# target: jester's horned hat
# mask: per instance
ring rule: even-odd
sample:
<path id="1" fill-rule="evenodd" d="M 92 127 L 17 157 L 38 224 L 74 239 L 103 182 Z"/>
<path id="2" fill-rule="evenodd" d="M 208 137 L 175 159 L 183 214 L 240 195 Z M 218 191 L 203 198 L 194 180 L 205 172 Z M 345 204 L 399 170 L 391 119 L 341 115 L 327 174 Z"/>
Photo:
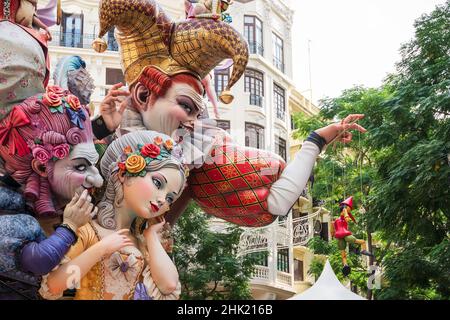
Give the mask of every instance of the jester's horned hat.
<path id="1" fill-rule="evenodd" d="M 200 80 L 207 76 L 212 69 L 225 59 L 233 59 L 234 65 L 232 74 L 227 87 L 220 97 L 222 102 L 230 104 L 233 98 L 229 89 L 237 82 L 244 72 L 249 58 L 248 44 L 239 32 L 224 22 L 210 19 L 193 19 L 175 23 L 166 14 L 154 0 L 101 0 L 99 6 L 100 27 L 99 38 L 103 37 L 111 28 L 116 27 L 115 36 L 119 44 L 123 71 L 127 82 L 130 86 L 137 81 L 145 68 L 151 66 L 170 76 L 182 73 L 187 73 L 196 77 Z M 106 51 L 106 43 L 100 39 L 96 39 L 93 45 L 96 51 L 101 52 Z"/>

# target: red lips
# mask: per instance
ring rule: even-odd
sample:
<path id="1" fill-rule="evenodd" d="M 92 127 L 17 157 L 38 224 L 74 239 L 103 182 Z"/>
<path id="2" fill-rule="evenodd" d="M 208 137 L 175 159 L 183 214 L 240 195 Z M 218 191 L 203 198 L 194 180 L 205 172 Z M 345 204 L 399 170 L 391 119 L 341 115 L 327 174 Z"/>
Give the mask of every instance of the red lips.
<path id="1" fill-rule="evenodd" d="M 159 206 L 153 203 L 151 203 L 150 207 L 153 212 L 158 212 L 159 210 Z"/>

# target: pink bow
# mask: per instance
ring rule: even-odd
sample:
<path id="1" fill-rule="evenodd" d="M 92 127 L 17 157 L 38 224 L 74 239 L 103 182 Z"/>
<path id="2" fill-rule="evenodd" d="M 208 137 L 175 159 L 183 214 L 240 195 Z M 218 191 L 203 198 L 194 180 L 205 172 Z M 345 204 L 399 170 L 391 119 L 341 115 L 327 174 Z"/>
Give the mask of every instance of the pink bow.
<path id="1" fill-rule="evenodd" d="M 18 131 L 18 128 L 25 126 L 31 123 L 31 122 L 23 110 L 19 109 L 18 107 L 14 107 L 11 112 L 9 118 L 4 126 L 0 127 L 0 144 L 4 146 L 9 145 L 9 154 L 13 155 L 17 153 L 20 156 L 24 156 L 30 153 L 30 150 L 26 142 L 23 138 Z"/>

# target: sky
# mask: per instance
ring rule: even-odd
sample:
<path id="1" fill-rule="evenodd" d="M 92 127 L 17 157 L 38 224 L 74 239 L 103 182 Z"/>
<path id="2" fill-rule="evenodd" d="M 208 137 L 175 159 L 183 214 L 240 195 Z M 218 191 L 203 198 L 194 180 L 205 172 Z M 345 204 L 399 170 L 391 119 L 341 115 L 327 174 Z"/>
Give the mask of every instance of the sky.
<path id="1" fill-rule="evenodd" d="M 375 87 L 380 85 L 387 74 L 395 71 L 395 63 L 400 60 L 399 49 L 402 43 L 408 42 L 414 35 L 414 21 L 424 13 L 429 13 L 439 4 L 443 4 L 446 0 L 286 0 L 295 11 L 293 28 L 292 30 L 294 81 L 305 97 L 310 98 L 312 89 L 312 101 L 316 103 L 320 99 L 326 96 L 331 97 L 339 96 L 342 90 L 350 88 L 355 85 L 363 85 L 369 87 Z M 310 44 L 311 60 L 311 87 L 309 77 L 308 41 Z"/>

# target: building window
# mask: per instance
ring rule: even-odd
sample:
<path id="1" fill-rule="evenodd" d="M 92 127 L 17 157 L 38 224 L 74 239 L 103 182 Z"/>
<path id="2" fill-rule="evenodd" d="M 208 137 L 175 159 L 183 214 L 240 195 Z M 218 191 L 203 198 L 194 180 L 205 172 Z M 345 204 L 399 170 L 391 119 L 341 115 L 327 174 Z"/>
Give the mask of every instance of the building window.
<path id="1" fill-rule="evenodd" d="M 75 14 L 67 13 L 63 12 L 62 17 L 61 29 L 60 42 L 60 46 L 68 47 L 72 47 L 83 48 L 83 26 L 84 14 Z"/>
<path id="2" fill-rule="evenodd" d="M 105 83 L 107 86 L 111 86 L 118 83 L 121 83 L 126 84 L 123 73 L 121 69 L 118 69 L 106 68 L 106 79 Z M 105 95 L 108 93 L 109 89 L 110 88 L 106 88 L 105 91 Z"/>
<path id="3" fill-rule="evenodd" d="M 217 126 L 218 127 L 229 133 L 230 133 L 230 121 L 224 120 L 216 120 Z"/>
<path id="4" fill-rule="evenodd" d="M 255 265 L 259 266 L 263 266 L 267 267 L 268 265 L 268 252 L 266 251 L 262 251 L 264 252 L 255 252 L 248 254 L 251 256 L 256 260 L 255 263 Z"/>
<path id="5" fill-rule="evenodd" d="M 286 140 L 283 139 L 279 137 L 275 137 L 275 152 L 280 156 L 286 161 L 287 157 L 286 150 Z"/>
<path id="6" fill-rule="evenodd" d="M 274 33 L 273 34 L 273 46 L 274 50 L 273 57 L 273 62 L 276 68 L 283 72 L 283 74 L 285 70 L 284 63 L 284 46 L 283 41 L 279 36 Z"/>
<path id="7" fill-rule="evenodd" d="M 250 53 L 254 54 L 258 54 L 262 56 L 264 55 L 263 36 L 263 25 L 260 19 L 254 16 L 244 16 L 244 35 L 247 40 L 249 45 Z"/>
<path id="8" fill-rule="evenodd" d="M 303 261 L 296 259 L 294 259 L 294 281 L 304 281 L 304 266 Z"/>
<path id="9" fill-rule="evenodd" d="M 289 253 L 288 249 L 281 249 L 278 251 L 277 258 L 277 269 L 280 271 L 287 273 L 289 273 Z"/>
<path id="10" fill-rule="evenodd" d="M 115 29 L 116 28 L 112 28 L 112 29 L 108 31 L 108 45 L 107 49 L 111 51 L 118 51 L 118 44 L 116 40 L 114 35 Z"/>
<path id="11" fill-rule="evenodd" d="M 264 74 L 256 70 L 250 69 L 245 70 L 245 92 L 250 92 L 250 99 L 249 104 L 258 106 L 263 107 L 264 87 Z"/>
<path id="12" fill-rule="evenodd" d="M 215 70 L 214 72 L 215 82 L 214 80 L 215 85 L 215 89 L 217 96 L 221 96 L 219 95 L 224 91 L 228 84 L 230 77 L 230 70 L 228 67 L 227 69 L 221 70 Z"/>
<path id="13" fill-rule="evenodd" d="M 264 141 L 264 127 L 251 123 L 246 123 L 245 126 L 245 143 L 247 147 L 250 147 L 259 149 L 263 149 L 265 148 Z"/>
<path id="14" fill-rule="evenodd" d="M 274 99 L 276 111 L 276 115 L 279 120 L 285 121 L 285 113 L 286 107 L 285 94 L 285 90 L 281 87 L 278 85 L 274 83 Z"/>

